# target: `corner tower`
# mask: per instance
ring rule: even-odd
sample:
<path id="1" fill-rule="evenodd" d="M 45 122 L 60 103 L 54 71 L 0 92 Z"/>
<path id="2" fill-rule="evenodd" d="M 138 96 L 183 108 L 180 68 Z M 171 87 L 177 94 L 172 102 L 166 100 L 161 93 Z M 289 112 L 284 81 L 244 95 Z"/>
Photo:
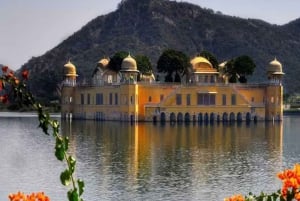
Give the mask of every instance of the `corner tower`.
<path id="1" fill-rule="evenodd" d="M 275 58 L 274 60 L 270 62 L 268 68 L 267 66 L 267 71 L 268 83 L 266 89 L 266 98 L 265 103 L 266 101 L 266 108 L 265 119 L 268 120 L 282 120 L 283 118 L 283 93 L 282 78 L 284 74 L 282 70 L 282 64 Z"/>
<path id="2" fill-rule="evenodd" d="M 282 83 L 282 78 L 284 74 L 282 70 L 282 64 L 275 58 L 274 60 L 270 62 L 268 67 L 267 70 L 267 74 L 269 82 L 269 83 L 273 84 L 277 84 L 281 85 Z"/>
<path id="3" fill-rule="evenodd" d="M 70 61 L 64 65 L 64 80 L 63 84 L 69 86 L 76 86 L 76 78 L 78 75 L 76 73 L 76 68 L 74 64 L 73 65 Z"/>
<path id="4" fill-rule="evenodd" d="M 76 73 L 76 67 L 70 61 L 64 65 L 64 77 L 63 84 L 61 92 L 61 108 L 62 118 L 71 119 L 72 119 L 72 117 L 74 109 L 75 95 L 76 77 L 78 76 Z"/>
<path id="5" fill-rule="evenodd" d="M 138 91 L 137 77 L 139 73 L 137 69 L 137 67 L 136 60 L 129 55 L 127 57 L 123 59 L 121 68 L 120 72 L 121 76 L 120 86 L 121 96 L 121 104 L 120 108 L 121 112 L 121 120 L 124 121 L 132 121 L 130 122 L 138 121 L 138 98 L 139 96 Z"/>

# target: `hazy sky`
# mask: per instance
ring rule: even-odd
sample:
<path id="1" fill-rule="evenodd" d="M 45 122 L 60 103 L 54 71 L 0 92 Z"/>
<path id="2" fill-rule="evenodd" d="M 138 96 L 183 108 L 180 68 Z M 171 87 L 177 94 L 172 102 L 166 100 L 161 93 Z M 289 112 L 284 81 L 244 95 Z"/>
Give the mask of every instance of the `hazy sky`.
<path id="1" fill-rule="evenodd" d="M 54 47 L 73 33 L 78 30 L 88 22 L 97 16 L 105 14 L 115 10 L 118 4 L 122 0 L 0 0 L 0 64 L 4 64 L 9 66 L 13 69 L 17 69 L 33 56 L 39 56 Z M 270 23 L 281 25 L 300 17 L 299 11 L 300 5 L 300 0 L 184 0 L 196 4 L 202 7 L 210 8 L 216 11 L 220 11 L 224 14 L 246 18 L 255 18 L 264 20 Z"/>

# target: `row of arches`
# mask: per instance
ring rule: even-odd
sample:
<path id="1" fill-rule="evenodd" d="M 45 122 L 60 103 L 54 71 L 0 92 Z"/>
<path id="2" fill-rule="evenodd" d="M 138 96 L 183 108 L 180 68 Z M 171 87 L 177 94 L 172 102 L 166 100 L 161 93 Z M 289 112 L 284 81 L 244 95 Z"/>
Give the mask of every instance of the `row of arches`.
<path id="1" fill-rule="evenodd" d="M 241 112 L 239 112 L 236 114 L 232 112 L 230 113 L 224 112 L 223 114 L 207 113 L 202 113 L 194 114 L 192 115 L 188 112 L 184 114 L 180 112 L 177 115 L 173 112 L 169 114 L 169 116 L 168 117 L 166 113 L 162 112 L 159 116 L 154 116 L 153 119 L 154 122 L 157 122 L 159 117 L 160 122 L 164 122 L 168 121 L 173 122 L 200 122 L 198 123 L 205 122 L 215 122 L 213 121 L 222 122 L 232 122 L 236 121 L 239 122 L 244 121 L 249 122 L 252 120 L 256 122 L 257 120 L 257 116 L 252 116 L 250 112 L 247 112 L 244 118 Z"/>

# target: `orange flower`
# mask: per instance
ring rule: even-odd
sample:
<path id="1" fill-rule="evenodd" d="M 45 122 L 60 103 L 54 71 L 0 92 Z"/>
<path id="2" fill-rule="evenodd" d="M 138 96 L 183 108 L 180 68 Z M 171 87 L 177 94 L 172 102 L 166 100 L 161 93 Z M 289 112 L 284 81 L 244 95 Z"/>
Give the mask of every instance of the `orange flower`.
<path id="1" fill-rule="evenodd" d="M 23 72 L 22 70 L 22 75 L 23 79 L 28 80 L 29 72 L 28 70 L 24 70 Z"/>
<path id="2" fill-rule="evenodd" d="M 24 193 L 19 192 L 16 194 L 10 194 L 9 197 L 10 201 L 26 201 L 26 195 L 25 197 Z"/>
<path id="3" fill-rule="evenodd" d="M 11 201 L 50 201 L 49 197 L 44 194 L 44 192 L 32 193 L 30 195 L 26 195 L 23 193 L 19 192 L 16 194 L 11 194 L 8 196 L 10 200 Z"/>
<path id="4" fill-rule="evenodd" d="M 293 169 L 288 169 L 282 172 L 278 173 L 278 178 L 282 180 L 283 184 L 281 191 L 282 196 L 285 197 L 286 197 L 289 190 L 294 193 L 294 198 L 298 200 L 299 197 L 300 199 L 300 196 L 298 192 L 298 190 L 300 187 L 300 165 L 296 163 Z"/>
<path id="5" fill-rule="evenodd" d="M 244 196 L 239 194 L 240 195 L 234 195 L 228 198 L 225 198 L 224 201 L 245 201 L 245 200 Z"/>
<path id="6" fill-rule="evenodd" d="M 298 201 L 300 201 L 300 193 L 299 192 L 295 194 L 294 198 Z"/>

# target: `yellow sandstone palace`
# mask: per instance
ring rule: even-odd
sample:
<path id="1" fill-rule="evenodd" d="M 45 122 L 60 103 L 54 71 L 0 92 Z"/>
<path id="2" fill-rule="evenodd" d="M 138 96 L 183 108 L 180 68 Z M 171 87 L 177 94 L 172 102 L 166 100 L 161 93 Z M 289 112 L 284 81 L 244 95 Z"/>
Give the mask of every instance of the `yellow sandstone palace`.
<path id="1" fill-rule="evenodd" d="M 276 59 L 270 62 L 267 68 L 266 83 L 247 84 L 229 83 L 226 75 L 222 73 L 223 64 L 220 65 L 220 72 L 217 71 L 208 60 L 202 57 L 196 57 L 191 60 L 192 70 L 190 73 L 188 81 L 184 83 L 166 83 L 159 81 L 155 81 L 154 76 L 150 76 L 140 75 L 142 81 L 138 81 L 139 73 L 136 62 L 130 55 L 124 59 L 119 73 L 110 70 L 107 66 L 109 61 L 105 59 L 100 60 L 90 80 L 86 83 L 76 84 L 76 68 L 70 61 L 65 66 L 65 78 L 63 82 L 62 93 L 62 117 L 66 118 L 104 120 L 121 121 L 144 121 L 163 122 L 167 121 L 182 122 L 244 121 L 277 120 L 282 120 L 283 114 L 283 108 L 282 65 Z"/>

